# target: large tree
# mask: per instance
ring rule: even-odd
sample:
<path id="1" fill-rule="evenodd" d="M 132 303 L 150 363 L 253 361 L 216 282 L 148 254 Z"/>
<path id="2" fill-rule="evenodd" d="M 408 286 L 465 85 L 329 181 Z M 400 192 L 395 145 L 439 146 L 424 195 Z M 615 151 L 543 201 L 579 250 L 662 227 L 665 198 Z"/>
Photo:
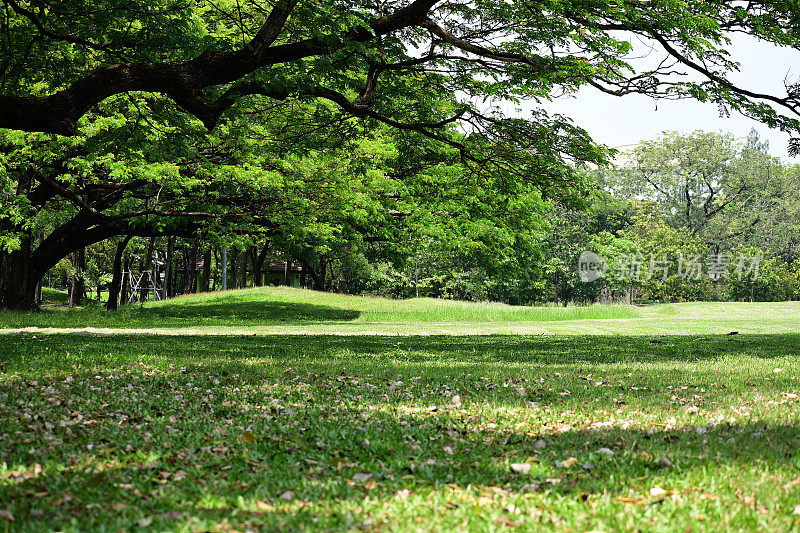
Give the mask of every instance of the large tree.
<path id="1" fill-rule="evenodd" d="M 248 172 L 264 173 L 274 163 L 249 165 L 229 149 L 232 142 L 260 142 L 235 136 L 242 122 L 280 108 L 279 118 L 336 140 L 340 129 L 356 123 L 373 131 L 379 124 L 394 129 L 407 145 L 437 146 L 417 152 L 422 166 L 459 161 L 478 186 L 488 180 L 507 194 L 534 184 L 548 198 L 580 184 L 574 162 L 603 162 L 607 152 L 565 119 L 536 109 L 527 120 L 506 119 L 494 104 L 503 99 L 546 99 L 587 85 L 618 96 L 636 92 L 659 98 L 696 98 L 747 114 L 785 131 L 798 131 L 798 87 L 788 85 L 784 94 L 761 94 L 731 82 L 729 75 L 737 66 L 725 51 L 729 35 L 742 32 L 781 46 L 798 46 L 797 13 L 790 4 L 691 1 L 459 2 L 428 0 L 341 2 L 334 0 L 180 2 L 174 1 L 3 0 L 0 35 L 0 127 L 3 132 L 0 171 L 5 206 L 0 221 L 4 249 L 0 263 L 0 307 L 31 307 L 34 287 L 50 262 L 90 243 L 117 235 L 191 234 L 211 224 L 233 219 L 270 224 L 271 195 L 252 187 Z M 639 72 L 628 62 L 632 38 L 644 40 L 662 52 L 665 61 Z M 291 115 L 292 107 L 327 101 L 338 109 L 314 105 L 312 114 Z M 278 134 L 273 131 L 262 140 L 268 147 Z M 414 161 L 398 172 L 415 174 Z"/>
<path id="2" fill-rule="evenodd" d="M 793 4 L 761 1 L 650 1 L 472 2 L 429 0 L 340 2 L 336 1 L 216 2 L 183 3 L 170 0 L 152 2 L 4 0 L 0 110 L 0 127 L 75 135 L 81 118 L 100 102 L 116 94 L 139 90 L 164 94 L 211 129 L 224 111 L 244 96 L 258 94 L 281 100 L 297 94 L 329 99 L 356 115 L 373 116 L 389 123 L 432 133 L 442 122 L 426 117 L 424 99 L 433 90 L 457 90 L 473 96 L 549 98 L 555 89 L 572 90 L 585 84 L 618 95 L 634 92 L 669 98 L 689 96 L 731 107 L 788 130 L 797 130 L 798 86 L 787 85 L 787 95 L 758 93 L 733 83 L 727 75 L 738 67 L 725 50 L 730 35 L 742 32 L 781 46 L 797 46 L 798 11 Z M 627 60 L 633 36 L 643 39 L 661 50 L 665 60 L 646 72 L 636 72 Z M 487 128 L 493 121 L 466 103 L 452 116 Z M 400 100 L 395 80 L 411 71 L 426 81 Z M 773 110 L 771 104 L 795 117 L 786 119 Z M 681 71 L 692 72 L 691 82 L 675 75 Z"/>

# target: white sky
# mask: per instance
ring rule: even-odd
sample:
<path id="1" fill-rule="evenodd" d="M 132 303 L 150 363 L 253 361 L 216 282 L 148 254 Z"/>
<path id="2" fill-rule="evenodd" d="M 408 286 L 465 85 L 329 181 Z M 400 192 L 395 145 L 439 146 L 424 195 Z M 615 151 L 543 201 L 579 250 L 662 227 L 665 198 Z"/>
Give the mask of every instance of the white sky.
<path id="1" fill-rule="evenodd" d="M 717 106 L 713 104 L 704 104 L 694 101 L 656 101 L 640 95 L 630 95 L 622 98 L 611 96 L 590 88 L 584 88 L 574 97 L 566 97 L 544 105 L 545 109 L 571 117 L 576 124 L 584 128 L 596 141 L 612 147 L 618 147 L 657 137 L 661 132 L 674 130 L 688 133 L 697 130 L 729 132 L 743 139 L 753 126 L 759 131 L 761 138 L 769 140 L 770 152 L 792 163 L 800 163 L 800 158 L 787 159 L 787 148 L 789 136 L 777 130 L 771 130 L 762 124 L 732 112 L 730 118 L 720 118 Z M 780 95 L 785 95 L 783 80 L 788 73 L 790 80 L 796 80 L 800 72 L 800 51 L 774 47 L 757 41 L 749 37 L 736 36 L 731 47 L 731 58 L 741 63 L 741 71 L 731 76 L 732 81 L 751 90 Z"/>

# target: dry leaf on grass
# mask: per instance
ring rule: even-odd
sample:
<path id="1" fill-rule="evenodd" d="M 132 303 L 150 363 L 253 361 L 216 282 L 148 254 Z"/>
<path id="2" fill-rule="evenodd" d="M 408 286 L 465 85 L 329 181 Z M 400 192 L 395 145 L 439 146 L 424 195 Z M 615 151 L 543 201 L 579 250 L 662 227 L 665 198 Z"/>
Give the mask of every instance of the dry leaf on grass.
<path id="1" fill-rule="evenodd" d="M 510 466 L 513 471 L 525 474 L 529 473 L 531 468 L 531 464 L 527 463 L 512 463 Z"/>
<path id="2" fill-rule="evenodd" d="M 372 476 L 372 474 L 367 472 L 356 472 L 353 476 L 353 480 L 356 481 L 360 481 L 365 482 L 370 480 Z"/>
<path id="3" fill-rule="evenodd" d="M 274 511 L 275 507 L 263 501 L 259 500 L 256 503 L 256 505 L 259 510 L 266 511 Z"/>

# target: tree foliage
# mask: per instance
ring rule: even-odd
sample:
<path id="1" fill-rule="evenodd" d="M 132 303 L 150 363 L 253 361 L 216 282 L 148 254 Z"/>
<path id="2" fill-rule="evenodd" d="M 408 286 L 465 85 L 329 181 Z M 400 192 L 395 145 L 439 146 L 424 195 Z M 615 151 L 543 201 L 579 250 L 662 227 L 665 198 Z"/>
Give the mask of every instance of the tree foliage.
<path id="1" fill-rule="evenodd" d="M 587 86 L 618 96 L 637 93 L 657 98 L 694 98 L 734 110 L 791 133 L 798 131 L 798 88 L 788 83 L 784 94 L 760 94 L 730 81 L 736 61 L 725 52 L 732 34 L 745 33 L 779 46 L 797 47 L 796 12 L 789 4 L 661 1 L 455 2 L 424 0 L 343 2 L 302 0 L 191 2 L 160 0 L 153 2 L 4 0 L 0 28 L 0 156 L 3 209 L 0 215 L 0 306 L 32 306 L 31 297 L 42 275 L 62 258 L 93 243 L 123 235 L 261 234 L 313 262 L 348 246 L 363 251 L 370 241 L 396 241 L 410 227 L 423 228 L 422 220 L 452 217 L 450 237 L 468 236 L 469 243 L 494 242 L 492 254 L 472 249 L 485 259 L 511 264 L 496 252 L 506 245 L 535 251 L 507 229 L 541 226 L 517 214 L 552 198 L 574 207 L 585 203 L 589 186 L 579 169 L 584 163 L 603 165 L 612 153 L 567 119 L 535 107 L 526 119 L 505 117 L 497 105 L 500 101 L 543 101 Z M 631 38 L 643 40 L 660 52 L 663 60 L 642 70 L 632 60 Z"/>

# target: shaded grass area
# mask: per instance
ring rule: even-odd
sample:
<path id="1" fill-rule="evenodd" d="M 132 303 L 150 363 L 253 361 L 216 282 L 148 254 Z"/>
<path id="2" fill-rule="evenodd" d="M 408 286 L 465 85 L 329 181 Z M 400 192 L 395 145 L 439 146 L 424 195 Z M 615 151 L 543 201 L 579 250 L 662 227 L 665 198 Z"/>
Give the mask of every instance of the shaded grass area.
<path id="1" fill-rule="evenodd" d="M 392 300 L 383 298 L 342 295 L 281 287 L 259 288 L 183 296 L 166 301 L 124 306 L 118 311 L 110 313 L 98 308 L 75 309 L 71 310 L 48 308 L 36 313 L 0 312 L 0 328 L 45 327 L 180 328 L 210 326 L 227 327 L 244 327 L 287 323 L 306 324 L 341 323 L 410 323 L 457 322 L 462 323 L 483 322 L 562 321 L 582 319 L 606 319 L 633 318 L 639 316 L 639 311 L 631 306 L 603 305 L 580 307 L 534 307 L 512 306 L 494 303 L 473 303 L 430 299 Z"/>
<path id="2" fill-rule="evenodd" d="M 432 530 L 487 530 L 519 525 L 532 530 L 792 530 L 800 526 L 793 510 L 800 501 L 800 362 L 800 335 L 524 337 L 366 337 L 280 336 L 174 337 L 17 334 L 0 337 L 0 402 L 5 408 L 0 416 L 0 507 L 14 530 L 198 530 L 293 529 Z"/>

